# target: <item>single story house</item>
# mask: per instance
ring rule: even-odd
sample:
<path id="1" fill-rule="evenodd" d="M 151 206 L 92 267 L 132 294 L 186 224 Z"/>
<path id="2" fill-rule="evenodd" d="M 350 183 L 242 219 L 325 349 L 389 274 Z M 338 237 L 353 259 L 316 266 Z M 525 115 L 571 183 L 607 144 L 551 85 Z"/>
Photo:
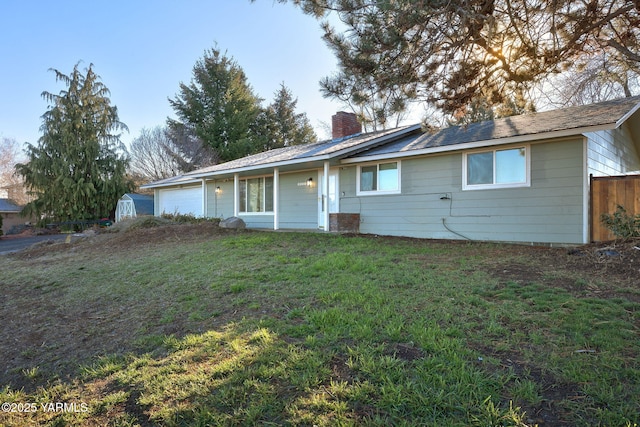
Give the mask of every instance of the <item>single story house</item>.
<path id="1" fill-rule="evenodd" d="M 9 199 L 5 198 L 0 198 L 0 216 L 2 216 L 2 234 L 6 234 L 13 227 L 19 225 L 24 224 L 26 220 L 20 216 L 22 208 Z"/>
<path id="2" fill-rule="evenodd" d="M 640 96 L 600 103 L 505 118 L 429 132 L 416 125 L 364 134 L 352 114 L 341 112 L 333 116 L 333 139 L 306 145 L 287 147 L 249 156 L 143 186 L 155 191 L 155 216 L 165 212 L 191 213 L 197 216 L 242 218 L 249 228 L 334 230 L 341 217 L 356 223 L 360 233 L 428 238 L 556 244 L 584 244 L 590 240 L 590 176 L 622 175 L 640 172 Z"/>
<path id="3" fill-rule="evenodd" d="M 118 200 L 115 213 L 115 221 L 118 222 L 128 218 L 133 218 L 144 215 L 154 215 L 154 198 L 152 195 L 148 195 L 132 193 L 126 193 Z"/>

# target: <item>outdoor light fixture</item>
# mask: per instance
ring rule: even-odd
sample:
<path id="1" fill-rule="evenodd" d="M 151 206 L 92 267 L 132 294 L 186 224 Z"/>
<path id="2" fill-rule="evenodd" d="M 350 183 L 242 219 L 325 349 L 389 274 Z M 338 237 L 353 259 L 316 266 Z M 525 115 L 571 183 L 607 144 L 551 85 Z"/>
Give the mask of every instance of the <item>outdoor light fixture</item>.
<path id="1" fill-rule="evenodd" d="M 215 193 L 218 194 L 222 193 L 221 192 L 221 190 L 220 186 L 217 186 L 215 189 Z"/>
<path id="2" fill-rule="evenodd" d="M 309 187 L 312 187 L 313 185 L 313 178 L 311 177 L 306 181 L 306 185 Z"/>

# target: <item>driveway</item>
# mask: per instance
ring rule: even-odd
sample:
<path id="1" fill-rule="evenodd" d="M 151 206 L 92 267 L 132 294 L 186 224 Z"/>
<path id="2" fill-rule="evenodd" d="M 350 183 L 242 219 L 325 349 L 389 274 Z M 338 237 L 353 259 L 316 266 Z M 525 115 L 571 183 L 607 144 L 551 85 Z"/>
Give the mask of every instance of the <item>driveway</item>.
<path id="1" fill-rule="evenodd" d="M 65 234 L 57 234 L 55 235 L 48 235 L 24 237 L 16 237 L 8 238 L 4 237 L 0 238 L 0 255 L 4 255 L 10 253 L 17 252 L 33 245 L 39 242 L 49 240 L 63 240 L 69 235 Z"/>

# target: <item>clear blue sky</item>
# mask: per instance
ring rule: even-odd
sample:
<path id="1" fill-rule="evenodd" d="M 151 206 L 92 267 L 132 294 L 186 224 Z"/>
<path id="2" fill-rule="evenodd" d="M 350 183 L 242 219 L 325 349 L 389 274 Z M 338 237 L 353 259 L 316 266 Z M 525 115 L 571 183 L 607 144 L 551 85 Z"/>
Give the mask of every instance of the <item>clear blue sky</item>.
<path id="1" fill-rule="evenodd" d="M 318 22 L 291 5 L 276 3 L 272 0 L 256 0 L 254 4 L 246 0 L 107 0 L 97 1 L 2 0 L 0 9 L 0 136 L 34 144 L 40 136 L 41 115 L 47 110 L 47 104 L 41 96 L 42 91 L 57 93 L 65 87 L 49 69 L 54 68 L 68 75 L 79 60 L 83 69 L 93 62 L 95 71 L 110 90 L 112 104 L 118 106 L 120 118 L 130 129 L 121 139 L 127 144 L 140 134 L 141 129 L 164 124 L 167 117 L 174 115 L 166 98 L 175 96 L 180 82 L 190 82 L 193 66 L 207 49 L 217 46 L 234 58 L 244 70 L 255 92 L 269 104 L 282 81 L 298 99 L 298 112 L 305 112 L 321 138 L 327 137 L 322 122 L 328 124 L 333 113 L 344 108 L 339 102 L 326 100 L 319 93 L 319 79 L 337 71 L 335 58 L 321 39 L 322 33 Z"/>

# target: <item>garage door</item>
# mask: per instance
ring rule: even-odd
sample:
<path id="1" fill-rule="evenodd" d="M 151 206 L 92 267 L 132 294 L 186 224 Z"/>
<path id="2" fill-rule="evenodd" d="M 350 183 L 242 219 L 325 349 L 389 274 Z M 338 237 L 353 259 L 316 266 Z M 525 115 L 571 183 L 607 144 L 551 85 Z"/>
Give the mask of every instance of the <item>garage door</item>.
<path id="1" fill-rule="evenodd" d="M 198 187 L 194 187 L 175 189 L 165 189 L 159 190 L 159 206 L 160 214 L 164 213 L 171 214 L 177 213 L 182 214 L 191 214 L 197 217 L 202 216 L 202 189 L 199 185 Z"/>

